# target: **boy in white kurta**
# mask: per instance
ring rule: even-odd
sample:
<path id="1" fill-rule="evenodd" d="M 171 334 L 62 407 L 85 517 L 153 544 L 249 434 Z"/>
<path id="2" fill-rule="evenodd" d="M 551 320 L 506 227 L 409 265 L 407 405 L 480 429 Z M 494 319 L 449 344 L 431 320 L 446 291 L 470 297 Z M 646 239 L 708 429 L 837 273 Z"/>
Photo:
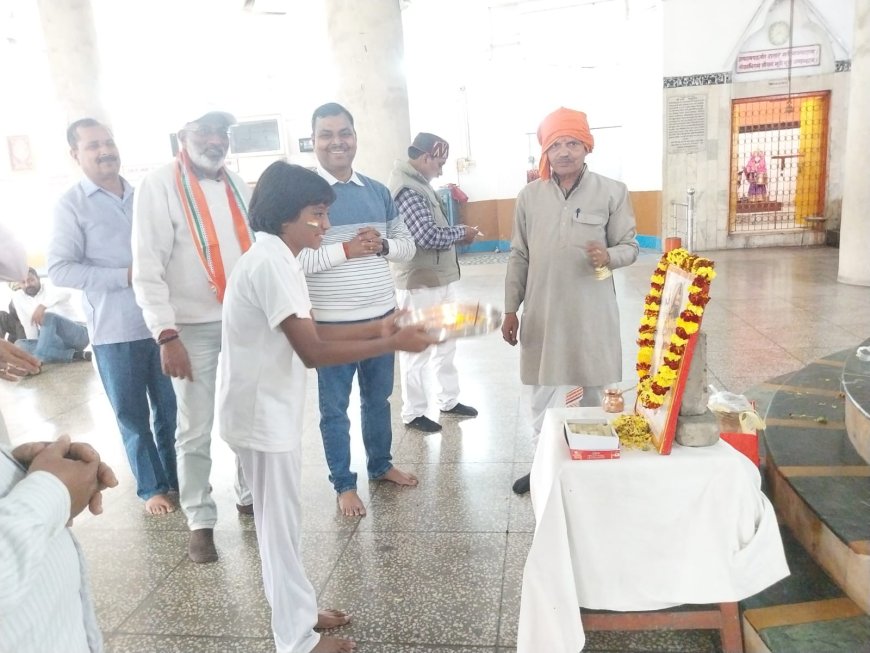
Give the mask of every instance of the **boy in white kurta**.
<path id="1" fill-rule="evenodd" d="M 301 519 L 301 443 L 305 386 L 305 367 L 343 363 L 396 350 L 422 351 L 433 341 L 415 326 L 397 330 L 394 317 L 355 325 L 317 326 L 310 317 L 311 306 L 304 274 L 296 256 L 302 248 L 318 248 L 329 225 L 327 209 L 335 195 L 326 181 L 304 168 L 277 161 L 263 173 L 254 192 L 249 212 L 252 227 L 257 233 L 256 243 L 241 258 L 230 276 L 223 306 L 223 335 L 219 398 L 220 433 L 237 454 L 254 499 L 254 513 L 266 596 L 272 608 L 272 627 L 278 653 L 343 652 L 356 648 L 352 641 L 318 635 L 314 628 L 333 628 L 350 622 L 349 615 L 331 610 L 318 612 L 315 592 L 303 570 L 300 547 Z"/>

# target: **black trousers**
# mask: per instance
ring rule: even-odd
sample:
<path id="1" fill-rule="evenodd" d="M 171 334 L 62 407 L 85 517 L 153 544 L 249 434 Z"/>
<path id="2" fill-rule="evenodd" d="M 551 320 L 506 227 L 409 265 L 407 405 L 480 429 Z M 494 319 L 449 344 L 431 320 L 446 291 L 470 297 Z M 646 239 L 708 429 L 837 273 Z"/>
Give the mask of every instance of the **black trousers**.
<path id="1" fill-rule="evenodd" d="M 7 339 L 11 342 L 15 342 L 16 340 L 25 338 L 25 331 L 18 317 L 12 302 L 9 303 L 9 311 L 0 311 L 0 338 Z"/>

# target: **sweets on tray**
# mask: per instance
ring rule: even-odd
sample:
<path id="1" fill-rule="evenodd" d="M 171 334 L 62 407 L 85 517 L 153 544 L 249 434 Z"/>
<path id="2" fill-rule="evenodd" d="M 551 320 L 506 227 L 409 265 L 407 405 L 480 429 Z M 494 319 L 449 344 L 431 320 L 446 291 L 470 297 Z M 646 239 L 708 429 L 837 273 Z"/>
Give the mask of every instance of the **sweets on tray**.
<path id="1" fill-rule="evenodd" d="M 564 420 L 564 432 L 572 459 L 578 460 L 619 458 L 620 452 L 618 439 L 612 426 L 605 419 L 573 419 L 569 418 Z"/>

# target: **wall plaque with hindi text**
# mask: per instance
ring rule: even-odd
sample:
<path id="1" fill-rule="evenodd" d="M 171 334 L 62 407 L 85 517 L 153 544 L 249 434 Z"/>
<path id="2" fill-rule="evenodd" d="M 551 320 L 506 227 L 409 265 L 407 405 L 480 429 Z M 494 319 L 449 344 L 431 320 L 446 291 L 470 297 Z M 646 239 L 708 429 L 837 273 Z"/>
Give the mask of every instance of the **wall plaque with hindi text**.
<path id="1" fill-rule="evenodd" d="M 667 122 L 667 152 L 678 153 L 697 152 L 705 149 L 706 145 L 707 120 L 706 105 L 706 96 L 700 95 L 692 95 L 668 98 L 666 118 Z"/>

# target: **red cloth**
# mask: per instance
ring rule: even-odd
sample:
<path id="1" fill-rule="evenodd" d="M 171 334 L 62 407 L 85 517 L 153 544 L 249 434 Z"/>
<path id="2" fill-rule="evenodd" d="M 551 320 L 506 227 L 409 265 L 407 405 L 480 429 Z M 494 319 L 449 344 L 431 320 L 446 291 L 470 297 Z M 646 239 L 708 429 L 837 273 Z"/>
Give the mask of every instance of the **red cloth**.
<path id="1" fill-rule="evenodd" d="M 457 185 L 452 183 L 446 185 L 450 190 L 451 196 L 455 201 L 462 204 L 468 202 L 469 198 L 467 194 Z"/>
<path id="2" fill-rule="evenodd" d="M 542 148 L 542 152 L 539 166 L 540 178 L 549 179 L 551 175 L 547 151 L 554 142 L 562 137 L 572 137 L 585 144 L 588 153 L 593 150 L 594 142 L 588 123 L 586 113 L 561 107 L 547 116 L 541 122 L 537 132 L 538 140 Z"/>

